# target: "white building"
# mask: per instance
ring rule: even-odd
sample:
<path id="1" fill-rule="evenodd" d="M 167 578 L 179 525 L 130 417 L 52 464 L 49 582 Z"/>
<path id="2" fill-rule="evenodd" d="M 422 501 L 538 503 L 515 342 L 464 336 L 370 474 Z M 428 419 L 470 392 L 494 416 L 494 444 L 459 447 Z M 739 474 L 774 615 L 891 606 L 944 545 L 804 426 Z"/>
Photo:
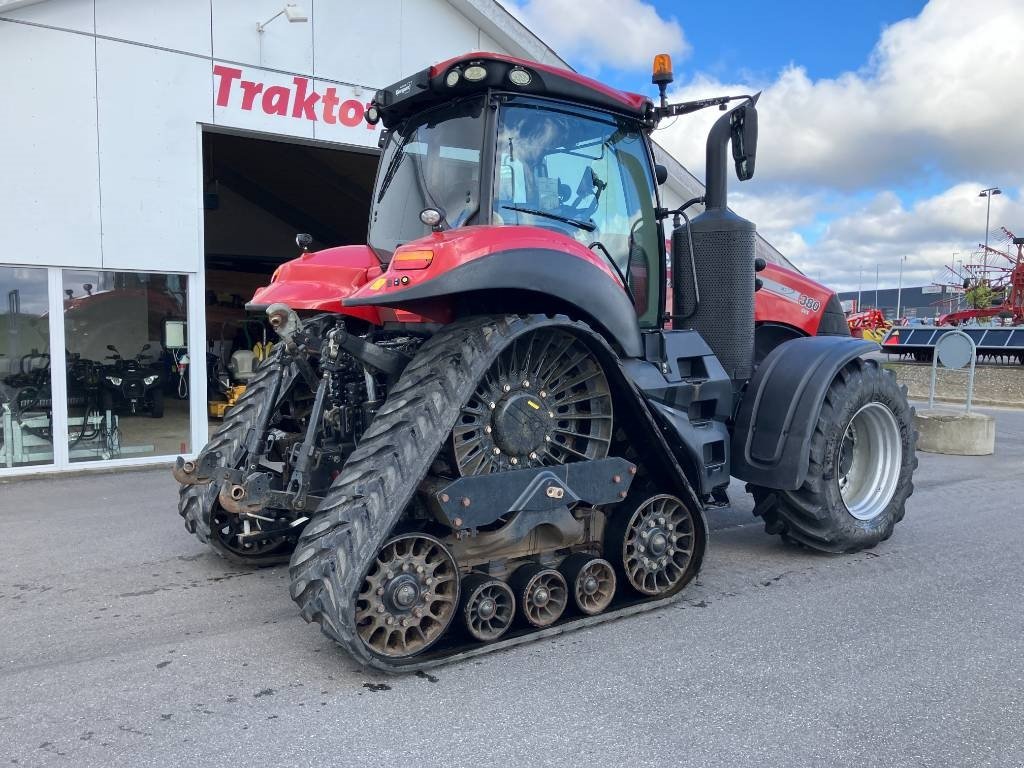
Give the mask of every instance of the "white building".
<path id="1" fill-rule="evenodd" d="M 363 122 L 363 109 L 375 90 L 443 59 L 474 50 L 489 50 L 562 66 L 569 66 L 493 0 L 304 0 L 284 14 L 284 0 L 0 0 L 0 301 L 0 412 L 3 416 L 0 473 L 150 463 L 203 446 L 208 435 L 205 350 L 253 346 L 262 339 L 258 326 L 241 323 L 239 306 L 281 261 L 295 256 L 294 233 L 310 232 L 318 246 L 364 241 L 379 131 Z M 163 371 L 163 416 L 155 419 L 152 393 L 132 410 L 128 398 L 113 392 L 108 343 L 130 358 L 146 344 L 165 359 L 146 373 Z M 671 176 L 663 190 L 670 203 L 699 194 L 700 184 L 678 164 L 663 155 Z M 174 338 L 187 319 L 187 340 Z M 766 256 L 782 259 L 763 241 Z M 187 353 L 190 364 L 172 368 Z"/>

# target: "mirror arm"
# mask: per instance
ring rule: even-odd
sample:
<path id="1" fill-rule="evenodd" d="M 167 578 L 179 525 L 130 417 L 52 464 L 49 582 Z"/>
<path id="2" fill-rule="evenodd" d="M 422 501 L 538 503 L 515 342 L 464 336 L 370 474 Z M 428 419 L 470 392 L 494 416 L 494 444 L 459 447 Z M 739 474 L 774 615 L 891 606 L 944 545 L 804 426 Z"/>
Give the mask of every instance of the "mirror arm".
<path id="1" fill-rule="evenodd" d="M 663 104 L 654 108 L 654 114 L 657 121 L 667 117 L 674 117 L 698 111 L 711 106 L 717 106 L 724 111 L 729 102 L 743 99 L 756 102 L 758 95 L 743 94 L 734 96 L 724 96 L 701 99 L 673 104 Z"/>

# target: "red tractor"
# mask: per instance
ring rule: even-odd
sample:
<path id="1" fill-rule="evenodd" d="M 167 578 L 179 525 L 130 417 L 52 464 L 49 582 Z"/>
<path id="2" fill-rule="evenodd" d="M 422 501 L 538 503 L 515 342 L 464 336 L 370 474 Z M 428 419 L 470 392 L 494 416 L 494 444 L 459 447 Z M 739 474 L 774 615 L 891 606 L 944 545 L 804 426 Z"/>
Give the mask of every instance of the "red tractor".
<path id="1" fill-rule="evenodd" d="M 745 481 L 768 532 L 826 552 L 855 552 L 886 539 L 903 516 L 916 462 L 911 408 L 891 375 L 863 356 L 878 345 L 851 338 L 836 296 L 810 280 L 755 258 L 755 227 L 725 207 L 728 145 L 740 181 L 753 175 L 757 132 L 756 95 L 666 104 L 665 87 L 672 78 L 667 57 L 655 59 L 659 103 L 547 65 L 479 52 L 440 63 L 376 93 L 366 118 L 385 127 L 366 244 L 306 253 L 280 267 L 249 307 L 266 312 L 281 341 L 210 442 L 194 460 L 177 460 L 185 527 L 229 557 L 255 564 L 290 560 L 291 595 L 301 612 L 363 664 L 389 671 L 418 669 L 662 605 L 676 596 L 701 567 L 708 535 L 704 510 L 725 504 L 731 476 Z M 650 135 L 661 119 L 740 101 L 717 120 L 708 137 L 706 194 L 672 211 L 662 206 L 657 188 L 667 174 L 654 160 Z M 685 211 L 698 202 L 706 209 L 691 219 Z M 666 246 L 665 219 L 676 222 Z M 665 290 L 669 259 L 674 286 Z"/>

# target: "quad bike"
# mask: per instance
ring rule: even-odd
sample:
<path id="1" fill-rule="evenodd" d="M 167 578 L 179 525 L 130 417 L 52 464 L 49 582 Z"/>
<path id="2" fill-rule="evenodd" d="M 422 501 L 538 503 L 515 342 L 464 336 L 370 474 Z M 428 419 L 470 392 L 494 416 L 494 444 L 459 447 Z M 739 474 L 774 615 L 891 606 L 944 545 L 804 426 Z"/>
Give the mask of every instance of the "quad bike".
<path id="1" fill-rule="evenodd" d="M 154 418 L 162 418 L 164 414 L 163 372 L 144 356 L 145 352 L 150 349 L 150 344 L 145 343 L 134 358 L 123 358 L 114 345 L 107 345 L 107 349 L 114 354 L 107 357 L 114 362 L 104 367 L 102 398 L 103 409 L 114 413 L 123 412 L 133 415 L 145 412 Z"/>
<path id="2" fill-rule="evenodd" d="M 385 126 L 366 244 L 306 253 L 281 266 L 248 306 L 266 313 L 280 340 L 202 453 L 175 465 L 186 528 L 230 558 L 256 565 L 290 560 L 291 595 L 301 612 L 363 664 L 389 671 L 420 669 L 662 605 L 675 598 L 699 571 L 708 539 L 704 510 L 727 504 L 730 476 L 744 480 L 768 532 L 826 552 L 854 552 L 885 540 L 903 516 L 916 463 L 911 408 L 890 374 L 862 356 L 878 345 L 851 338 L 835 293 L 755 256 L 755 227 L 726 208 L 726 153 L 730 145 L 740 181 L 754 174 L 758 97 L 722 97 L 678 104 L 666 104 L 667 56 L 655 59 L 660 104 L 560 69 L 483 52 L 440 63 L 375 94 L 366 119 Z M 667 172 L 654 162 L 650 134 L 661 119 L 739 100 L 740 104 L 719 118 L 708 136 L 706 194 L 672 211 L 661 206 L 657 189 Z M 685 211 L 697 202 L 706 209 L 691 220 Z M 664 221 L 675 218 L 668 246 Z"/>

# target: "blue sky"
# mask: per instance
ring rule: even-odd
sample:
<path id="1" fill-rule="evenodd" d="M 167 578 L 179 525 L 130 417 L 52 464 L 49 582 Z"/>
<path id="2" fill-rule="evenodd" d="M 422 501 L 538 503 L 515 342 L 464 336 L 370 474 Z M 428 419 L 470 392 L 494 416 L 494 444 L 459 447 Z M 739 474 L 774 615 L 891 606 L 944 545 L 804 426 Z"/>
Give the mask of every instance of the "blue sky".
<path id="1" fill-rule="evenodd" d="M 919 13 L 925 4 L 922 0 L 859 0 L 855 2 L 812 2 L 808 0 L 777 0 L 769 3 L 754 0 L 693 4 L 669 0 L 654 0 L 650 3 L 664 19 L 677 18 L 695 52 L 688 58 L 676 63 L 677 77 L 698 71 L 710 74 L 724 81 L 755 78 L 768 79 L 793 62 L 803 66 L 813 78 L 834 77 L 848 70 L 856 70 L 865 64 L 884 26 Z M 644 85 L 635 73 L 619 71 L 608 72 L 608 79 L 620 87 L 635 89 Z"/>
<path id="2" fill-rule="evenodd" d="M 998 184 L 1005 193 L 992 202 L 992 229 L 1004 224 L 1024 236 L 1024 166 L 1024 132 L 1018 125 L 1024 102 L 1024 3 L 1020 0 L 860 0 L 856 2 L 734 1 L 721 3 L 648 0 L 502 0 L 507 6 L 578 70 L 625 89 L 655 94 L 648 74 L 653 53 L 672 52 L 676 79 L 669 96 L 677 100 L 760 89 L 760 134 L 757 177 L 751 182 L 731 185 L 730 205 L 756 223 L 762 233 L 803 270 L 838 288 L 856 287 L 861 272 L 874 274 L 877 264 L 884 284 L 894 285 L 902 257 L 910 284 L 932 283 L 955 253 L 970 254 L 984 238 L 985 201 L 977 198 L 979 189 Z M 703 142 L 714 115 L 710 110 L 680 120 L 656 134 L 656 139 L 700 178 L 703 174 Z"/>

